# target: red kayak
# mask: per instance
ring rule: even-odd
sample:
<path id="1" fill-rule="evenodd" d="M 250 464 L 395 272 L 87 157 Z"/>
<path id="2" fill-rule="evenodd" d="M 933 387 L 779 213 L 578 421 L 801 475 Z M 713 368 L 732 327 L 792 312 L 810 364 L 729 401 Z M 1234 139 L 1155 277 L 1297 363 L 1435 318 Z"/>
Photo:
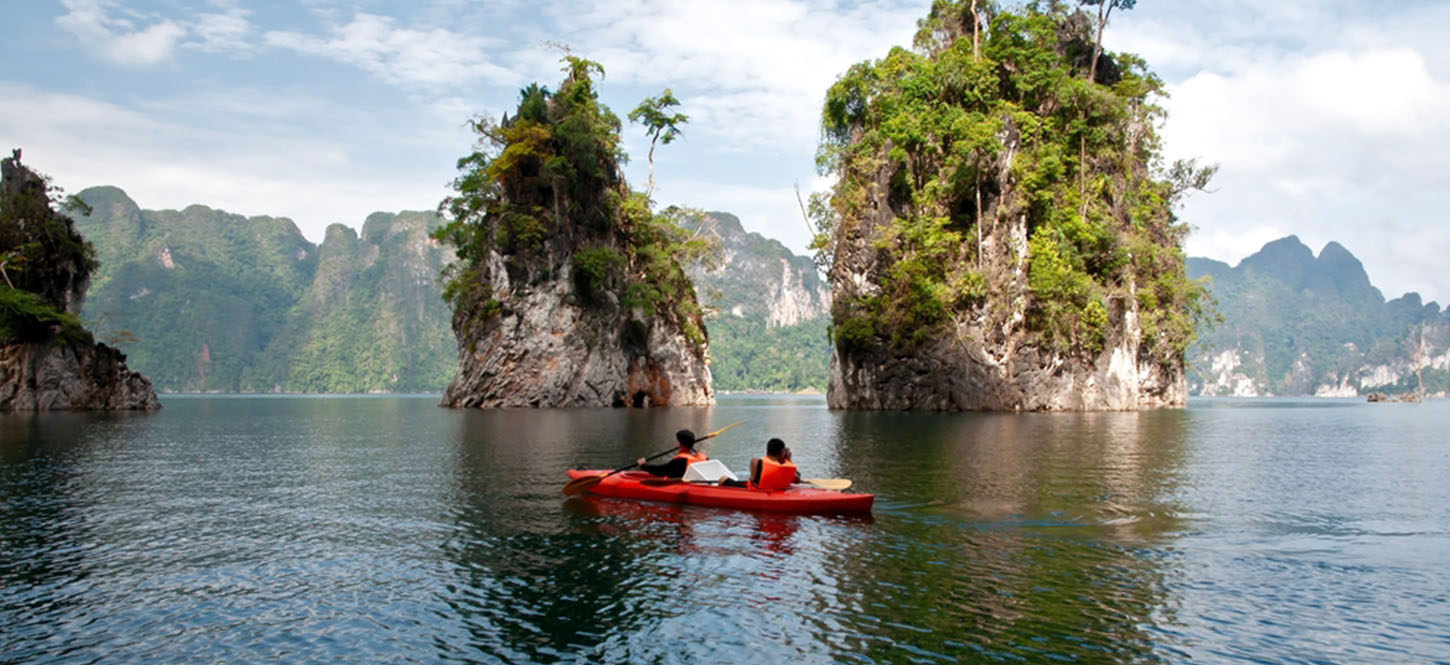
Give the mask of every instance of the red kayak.
<path id="1" fill-rule="evenodd" d="M 594 494 L 604 496 L 729 508 L 802 514 L 809 513 L 869 513 L 875 495 L 822 489 L 800 484 L 778 491 L 768 491 L 739 487 L 726 487 L 682 481 L 671 483 L 642 471 L 628 471 L 609 476 L 587 490 Z M 569 470 L 568 474 L 571 480 L 583 477 L 605 475 L 608 470 Z"/>

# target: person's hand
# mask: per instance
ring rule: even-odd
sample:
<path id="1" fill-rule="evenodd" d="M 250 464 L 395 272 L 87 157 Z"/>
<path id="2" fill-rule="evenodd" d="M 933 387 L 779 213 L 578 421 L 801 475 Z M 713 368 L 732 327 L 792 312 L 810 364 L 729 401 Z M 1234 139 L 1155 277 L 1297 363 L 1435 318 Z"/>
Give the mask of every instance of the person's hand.
<path id="1" fill-rule="evenodd" d="M 636 463 L 637 466 L 641 466 L 641 467 L 646 463 L 646 459 L 644 458 L 639 458 Z"/>

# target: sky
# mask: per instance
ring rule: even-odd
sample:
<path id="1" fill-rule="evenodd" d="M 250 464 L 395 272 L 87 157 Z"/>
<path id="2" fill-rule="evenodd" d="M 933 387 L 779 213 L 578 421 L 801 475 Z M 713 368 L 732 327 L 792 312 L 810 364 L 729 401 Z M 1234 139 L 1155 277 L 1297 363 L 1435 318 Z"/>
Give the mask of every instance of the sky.
<path id="1" fill-rule="evenodd" d="M 814 166 L 824 90 L 853 63 L 883 57 L 892 45 L 908 45 L 931 0 L 732 0 L 569 2 L 554 0 L 297 0 L 291 3 L 220 0 L 0 0 L 0 148 L 23 147 L 25 162 L 71 193 L 96 185 L 116 185 L 149 210 L 199 204 L 241 214 L 287 216 L 315 243 L 332 222 L 359 228 L 371 211 L 435 209 L 474 140 L 467 121 L 514 109 L 519 89 L 535 81 L 552 88 L 561 80 L 561 45 L 604 66 L 600 97 L 622 119 L 643 98 L 671 89 L 689 118 L 680 139 L 655 151 L 655 201 L 735 213 L 747 227 L 805 254 L 810 235 L 795 198 L 830 186 Z M 1294 233 L 1315 251 L 1336 240 L 1362 260 L 1371 279 L 1390 299 L 1410 291 L 1449 305 L 1450 115 L 1450 2 L 1317 0 L 1141 0 L 1133 10 L 1114 13 L 1103 41 L 1109 50 L 1139 53 L 1168 85 L 1162 134 L 1165 159 L 1194 158 L 1221 167 L 1209 190 L 1184 200 L 1178 216 L 1192 227 L 1186 252 L 1235 264 L 1269 241 Z M 648 142 L 643 128 L 624 124 L 628 181 L 644 188 Z"/>

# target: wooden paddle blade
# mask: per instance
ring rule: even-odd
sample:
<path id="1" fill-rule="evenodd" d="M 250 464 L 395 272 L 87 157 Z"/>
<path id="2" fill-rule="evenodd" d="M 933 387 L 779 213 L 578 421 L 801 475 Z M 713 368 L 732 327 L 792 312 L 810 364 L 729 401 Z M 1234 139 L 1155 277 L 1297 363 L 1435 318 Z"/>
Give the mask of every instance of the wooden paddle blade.
<path id="1" fill-rule="evenodd" d="M 573 479 L 564 485 L 562 489 L 563 494 L 571 496 L 577 495 L 587 491 L 597 485 L 604 479 L 605 475 L 601 475 L 585 476 Z"/>
<path id="2" fill-rule="evenodd" d="M 732 423 L 696 439 L 696 441 L 702 441 L 706 439 L 712 438 L 734 427 L 744 423 L 744 421 L 741 421 Z"/>
<path id="3" fill-rule="evenodd" d="M 811 478 L 809 479 L 802 479 L 804 483 L 810 484 L 818 488 L 833 490 L 844 490 L 850 488 L 854 482 L 850 479 L 840 478 Z"/>

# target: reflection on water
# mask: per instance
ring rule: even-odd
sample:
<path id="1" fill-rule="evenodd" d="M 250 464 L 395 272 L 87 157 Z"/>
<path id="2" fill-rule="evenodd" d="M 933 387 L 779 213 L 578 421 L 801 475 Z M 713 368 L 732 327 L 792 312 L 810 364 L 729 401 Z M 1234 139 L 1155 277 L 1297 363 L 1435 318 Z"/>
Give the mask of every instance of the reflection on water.
<path id="1" fill-rule="evenodd" d="M 448 411 L 426 398 L 170 398 L 160 414 L 3 416 L 0 426 L 0 662 L 405 662 L 1047 662 L 1142 663 L 1257 659 L 1270 662 L 1447 661 L 1450 466 L 1443 443 L 1450 412 L 1445 404 L 1368 406 L 1332 401 L 1197 401 L 1184 411 L 1085 414 L 830 413 L 819 398 L 735 397 L 709 409 Z M 706 432 L 737 420 L 746 423 L 708 444 L 708 452 L 739 472 L 772 435 L 788 440 L 806 476 L 845 477 L 879 496 L 872 517 L 789 516 L 561 495 L 566 467 L 614 468 L 671 446 L 676 428 Z"/>

